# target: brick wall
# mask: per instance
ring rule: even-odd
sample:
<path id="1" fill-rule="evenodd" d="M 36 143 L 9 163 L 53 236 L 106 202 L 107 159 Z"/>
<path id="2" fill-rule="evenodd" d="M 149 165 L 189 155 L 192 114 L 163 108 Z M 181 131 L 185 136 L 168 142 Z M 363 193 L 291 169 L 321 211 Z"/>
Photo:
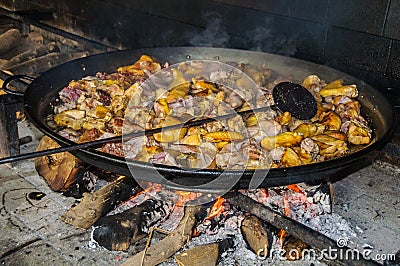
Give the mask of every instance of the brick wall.
<path id="1" fill-rule="evenodd" d="M 119 1 L 115 0 L 99 1 L 93 0 L 71 1 L 60 1 L 42 0 L 34 1 L 4 0 L 3 6 L 13 10 L 51 8 L 56 11 L 53 25 L 117 47 L 128 48 L 159 46 L 200 45 L 257 50 L 281 54 L 332 66 L 359 77 L 380 88 L 391 86 L 400 91 L 400 0 L 292 0 L 288 1 L 276 0 L 177 0 L 173 1 L 161 0 L 131 0 Z"/>

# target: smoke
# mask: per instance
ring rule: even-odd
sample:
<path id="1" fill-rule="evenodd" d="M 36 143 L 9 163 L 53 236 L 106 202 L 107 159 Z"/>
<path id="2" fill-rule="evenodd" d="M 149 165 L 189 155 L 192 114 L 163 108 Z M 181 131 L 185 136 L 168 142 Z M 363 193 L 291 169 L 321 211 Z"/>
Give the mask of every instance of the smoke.
<path id="1" fill-rule="evenodd" d="M 199 34 L 190 37 L 190 44 L 196 46 L 202 46 L 227 47 L 229 42 L 229 34 L 226 32 L 222 17 L 221 15 L 215 12 L 207 12 L 201 17 L 206 23 L 206 29 Z"/>
<path id="2" fill-rule="evenodd" d="M 283 27 L 275 20 L 270 18 L 266 18 L 263 27 L 260 26 L 246 32 L 246 37 L 247 41 L 246 45 L 247 49 L 256 51 L 260 51 L 280 54 L 288 56 L 294 55 L 296 53 L 297 49 L 296 45 L 298 37 L 294 34 L 288 38 L 288 31 L 283 32 L 282 29 Z"/>

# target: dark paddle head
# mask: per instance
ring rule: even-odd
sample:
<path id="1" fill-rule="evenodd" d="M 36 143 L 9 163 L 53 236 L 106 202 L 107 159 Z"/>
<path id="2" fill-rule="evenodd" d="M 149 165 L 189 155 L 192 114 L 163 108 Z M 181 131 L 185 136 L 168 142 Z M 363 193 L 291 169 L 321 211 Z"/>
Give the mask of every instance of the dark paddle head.
<path id="1" fill-rule="evenodd" d="M 304 120 L 310 119 L 316 115 L 318 107 L 317 108 L 317 103 L 314 97 L 307 89 L 300 85 L 290 82 L 281 82 L 274 87 L 273 92 L 273 98 L 276 105 L 280 111 L 285 112 L 290 112 L 292 116 L 299 119 Z"/>

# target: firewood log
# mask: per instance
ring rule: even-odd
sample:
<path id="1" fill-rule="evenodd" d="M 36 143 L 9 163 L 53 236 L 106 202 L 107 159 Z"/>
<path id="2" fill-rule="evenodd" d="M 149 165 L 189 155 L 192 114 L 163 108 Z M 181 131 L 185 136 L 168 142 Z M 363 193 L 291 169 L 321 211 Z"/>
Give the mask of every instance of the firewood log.
<path id="1" fill-rule="evenodd" d="M 76 158 L 71 154 L 66 152 L 44 156 L 38 157 L 34 159 L 35 164 L 35 168 L 40 176 L 42 176 L 51 189 L 55 191 L 63 191 L 71 185 L 74 181 L 77 175 L 81 168 Z M 38 146 L 36 150 L 39 151 L 51 149 L 60 147 L 58 143 L 49 137 L 44 135 L 40 141 Z"/>
<path id="2" fill-rule="evenodd" d="M 16 74 L 27 74 L 38 73 L 43 72 L 51 68 L 63 63 L 77 58 L 81 58 L 86 56 L 89 54 L 85 52 L 80 52 L 68 54 L 62 54 L 58 52 L 53 52 L 43 56 L 32 59 L 12 66 L 7 69 Z"/>
<path id="3" fill-rule="evenodd" d="M 0 55 L 4 54 L 5 53 L 15 47 L 19 44 L 21 38 L 21 34 L 19 30 L 17 29 L 11 29 L 0 35 Z"/>
<path id="4" fill-rule="evenodd" d="M 302 258 L 303 252 L 304 249 L 308 248 L 308 244 L 297 238 L 293 236 L 290 235 L 285 237 L 282 248 L 285 250 L 285 257 L 290 261 L 298 260 Z"/>
<path id="5" fill-rule="evenodd" d="M 201 206 L 197 206 L 185 205 L 184 216 L 178 225 L 176 229 L 167 236 L 155 244 L 151 246 L 146 250 L 142 251 L 127 259 L 122 265 L 128 266 L 151 265 L 155 265 L 159 264 L 163 262 L 173 255 L 182 248 L 191 239 L 196 222 L 203 209 Z"/>
<path id="6" fill-rule="evenodd" d="M 71 208 L 64 214 L 60 218 L 61 220 L 78 228 L 87 229 L 91 226 L 102 216 L 114 208 L 119 204 L 138 192 L 139 188 L 133 178 L 122 176 L 110 184 L 108 184 L 97 191 L 92 193 L 84 193 L 83 198 L 79 204 Z"/>
<path id="7" fill-rule="evenodd" d="M 110 250 L 127 250 L 130 244 L 135 242 L 146 236 L 146 235 L 150 230 L 152 226 L 164 218 L 168 216 L 172 208 L 172 204 L 168 204 L 167 202 L 153 199 L 150 199 L 141 204 L 118 214 L 102 217 L 94 224 L 95 228 L 93 232 L 93 239 L 100 245 Z"/>
<path id="8" fill-rule="evenodd" d="M 206 245 L 196 246 L 193 248 L 183 252 L 178 255 L 174 257 L 177 262 L 179 266 L 193 266 L 198 265 L 209 266 L 213 266 L 217 264 L 218 258 L 218 243 L 212 243 Z"/>
<path id="9" fill-rule="evenodd" d="M 272 242 L 273 242 L 272 234 L 265 229 L 265 224 L 259 219 L 255 216 L 251 215 L 252 216 L 248 216 L 242 221 L 241 230 L 244 239 L 252 251 L 257 255 L 264 257 L 268 257 Z"/>
<path id="10" fill-rule="evenodd" d="M 230 202 L 238 207 L 243 211 L 249 212 L 261 219 L 269 223 L 275 227 L 284 229 L 287 233 L 305 241 L 312 247 L 318 250 L 326 249 L 334 247 L 338 248 L 338 252 L 346 252 L 350 249 L 346 247 L 338 247 L 337 246 L 335 241 L 312 229 L 302 224 L 287 217 L 278 214 L 268 207 L 263 205 L 244 195 L 236 192 L 228 192 L 224 197 Z M 361 257 L 359 260 L 353 260 L 349 258 L 323 259 L 330 265 L 352 265 L 354 266 L 377 265 L 373 260 Z"/>
<path id="11" fill-rule="evenodd" d="M 204 245 L 196 246 L 181 253 L 175 256 L 174 257 L 177 262 L 179 266 L 195 266 L 199 265 L 208 266 L 217 265 L 220 255 L 225 251 L 233 246 L 234 242 L 230 237 L 221 241 Z"/>
<path id="12" fill-rule="evenodd" d="M 37 47 L 37 48 L 30 49 L 20 54 L 15 56 L 3 64 L 2 67 L 4 69 L 8 69 L 12 67 L 17 64 L 43 56 L 49 53 L 56 52 L 60 51 L 59 50 L 58 46 L 53 42 L 52 42 L 45 45 Z"/>

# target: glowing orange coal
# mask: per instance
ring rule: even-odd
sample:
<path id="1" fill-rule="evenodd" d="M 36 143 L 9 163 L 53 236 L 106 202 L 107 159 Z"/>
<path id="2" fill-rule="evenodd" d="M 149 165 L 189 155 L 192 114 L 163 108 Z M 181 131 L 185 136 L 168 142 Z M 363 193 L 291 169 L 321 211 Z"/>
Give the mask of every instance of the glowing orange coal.
<path id="1" fill-rule="evenodd" d="M 262 188 L 261 187 L 260 191 L 263 197 L 268 198 L 269 196 L 269 194 L 267 190 L 268 189 Z"/>
<path id="2" fill-rule="evenodd" d="M 225 199 L 221 197 L 217 197 L 217 198 L 214 204 L 211 209 L 209 215 L 204 219 L 212 219 L 212 218 L 217 216 L 225 211 L 224 205 L 223 204 L 225 201 Z"/>
<path id="3" fill-rule="evenodd" d="M 287 188 L 295 192 L 305 194 L 300 188 L 301 187 L 299 187 L 295 184 L 290 184 L 292 185 L 288 185 Z"/>
<path id="4" fill-rule="evenodd" d="M 144 190 L 135 195 L 135 197 L 136 197 L 142 194 L 149 193 L 154 194 L 162 190 L 162 185 L 158 184 L 155 184 L 148 182 L 149 183 L 145 186 L 142 187 L 147 187 Z"/>
<path id="5" fill-rule="evenodd" d="M 199 195 L 200 193 L 189 192 L 185 191 L 176 191 L 176 195 L 177 194 L 180 196 L 177 201 L 176 204 L 176 206 L 180 207 L 184 206 L 184 204 L 188 201 L 196 199 Z"/>

